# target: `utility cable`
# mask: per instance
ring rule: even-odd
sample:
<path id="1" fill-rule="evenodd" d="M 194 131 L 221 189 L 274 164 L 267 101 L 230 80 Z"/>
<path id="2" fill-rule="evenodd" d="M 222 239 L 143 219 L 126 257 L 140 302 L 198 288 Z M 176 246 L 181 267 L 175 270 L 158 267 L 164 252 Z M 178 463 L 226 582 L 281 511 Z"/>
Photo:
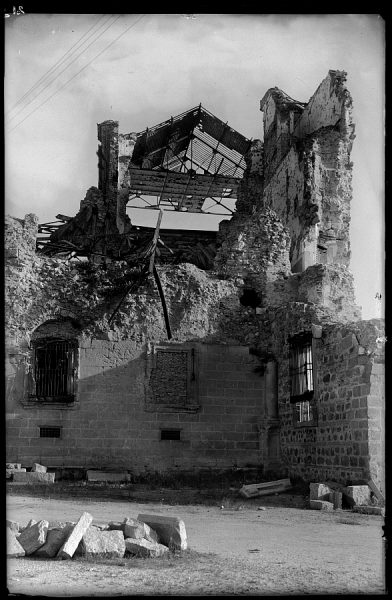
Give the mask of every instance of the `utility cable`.
<path id="1" fill-rule="evenodd" d="M 146 15 L 142 13 L 141 17 L 126 29 L 94 57 L 81 69 L 72 77 L 56 91 L 46 99 L 39 105 L 29 113 L 18 123 L 12 128 L 7 132 L 9 133 L 15 129 L 20 125 L 32 114 L 41 107 L 65 87 L 78 75 L 85 69 L 97 58 L 126 33 L 132 28 L 138 24 Z"/>
<path id="2" fill-rule="evenodd" d="M 53 71 L 64 61 L 68 53 L 72 54 L 77 50 L 75 49 L 72 53 L 71 51 L 74 47 L 78 45 L 87 34 L 96 26 L 103 16 L 102 14 L 96 23 L 91 26 L 81 37 L 78 41 L 74 43 L 61 58 L 43 75 L 29 88 L 17 102 L 13 105 L 8 113 L 6 113 L 6 116 L 28 96 L 35 88 L 39 87 L 40 83 L 44 81 L 49 75 Z M 87 39 L 89 39 L 90 35 Z"/>
<path id="3" fill-rule="evenodd" d="M 11 121 L 32 102 L 40 95 L 41 95 L 43 91 L 58 79 L 59 76 L 71 65 L 93 44 L 118 20 L 121 17 L 119 16 L 109 25 L 92 41 L 88 45 L 70 62 L 50 81 L 45 85 L 37 95 L 28 102 L 25 106 L 20 108 L 8 121 Z M 108 22 L 106 20 L 105 24 Z"/>

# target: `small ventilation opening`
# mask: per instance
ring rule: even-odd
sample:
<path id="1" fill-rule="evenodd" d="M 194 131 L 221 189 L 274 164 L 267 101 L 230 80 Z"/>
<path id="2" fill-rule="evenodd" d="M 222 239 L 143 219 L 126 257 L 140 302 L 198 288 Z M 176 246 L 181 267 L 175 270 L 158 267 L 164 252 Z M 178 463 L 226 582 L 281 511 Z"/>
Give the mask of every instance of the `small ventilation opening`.
<path id="1" fill-rule="evenodd" d="M 61 436 L 61 427 L 40 427 L 40 438 L 60 438 Z"/>
<path id="2" fill-rule="evenodd" d="M 253 308 L 260 307 L 262 302 L 260 297 L 257 293 L 253 288 L 245 288 L 243 294 L 240 299 L 240 303 L 244 306 L 249 306 Z"/>
<path id="3" fill-rule="evenodd" d="M 177 429 L 164 429 L 162 430 L 161 431 L 161 440 L 180 440 L 181 438 L 181 430 Z"/>

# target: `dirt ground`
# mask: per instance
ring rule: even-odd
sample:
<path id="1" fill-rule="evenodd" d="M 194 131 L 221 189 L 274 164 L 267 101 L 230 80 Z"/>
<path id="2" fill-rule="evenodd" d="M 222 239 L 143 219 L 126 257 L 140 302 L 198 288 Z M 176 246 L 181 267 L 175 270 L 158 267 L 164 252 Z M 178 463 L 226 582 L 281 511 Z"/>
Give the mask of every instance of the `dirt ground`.
<path id="1" fill-rule="evenodd" d="M 68 561 L 62 561 L 28 558 L 8 559 L 7 585 L 9 594 L 57 596 L 200 595 L 384 594 L 384 567 L 383 518 L 340 510 L 329 512 L 314 511 L 303 508 L 275 505 L 266 499 L 229 501 L 220 505 L 166 504 L 162 501 L 144 503 L 127 500 L 117 500 L 82 498 L 68 499 L 28 496 L 21 490 L 7 496 L 7 517 L 25 525 L 29 519 L 75 520 L 86 510 L 94 517 L 94 523 L 102 524 L 129 516 L 134 518 L 141 512 L 180 517 L 184 520 L 187 532 L 189 549 L 180 556 L 156 559 L 126 558 L 120 560 L 86 559 L 81 558 Z"/>

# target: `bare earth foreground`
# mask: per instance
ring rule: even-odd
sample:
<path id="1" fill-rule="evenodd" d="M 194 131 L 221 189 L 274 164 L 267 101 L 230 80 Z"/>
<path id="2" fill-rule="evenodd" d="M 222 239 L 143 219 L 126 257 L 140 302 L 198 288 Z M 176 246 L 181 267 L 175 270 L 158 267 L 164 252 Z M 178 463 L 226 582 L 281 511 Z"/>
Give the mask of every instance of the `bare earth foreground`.
<path id="1" fill-rule="evenodd" d="M 65 561 L 25 558 L 8 559 L 7 586 L 10 594 L 58 596 L 96 596 L 222 594 L 385 594 L 384 579 L 383 517 L 357 514 L 345 511 L 324 512 L 288 507 L 265 506 L 265 510 L 257 510 L 264 503 L 244 503 L 243 509 L 214 506 L 182 505 L 171 506 L 160 503 L 139 503 L 127 501 L 65 500 L 12 495 L 7 498 L 7 517 L 25 525 L 30 518 L 53 520 L 76 520 L 84 510 L 90 512 L 94 518 L 94 523 L 105 523 L 143 512 L 182 517 L 186 525 L 189 548 L 183 555 L 156 559 L 87 560 L 82 558 Z"/>

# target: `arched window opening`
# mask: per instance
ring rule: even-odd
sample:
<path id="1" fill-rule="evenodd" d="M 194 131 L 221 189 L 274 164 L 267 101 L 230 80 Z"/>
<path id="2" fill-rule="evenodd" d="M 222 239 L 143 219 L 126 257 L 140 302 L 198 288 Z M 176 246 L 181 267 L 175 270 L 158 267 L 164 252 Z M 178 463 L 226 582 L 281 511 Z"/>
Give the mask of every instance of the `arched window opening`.
<path id="1" fill-rule="evenodd" d="M 48 321 L 36 329 L 32 337 L 34 390 L 31 396 L 46 401 L 73 402 L 75 397 L 77 373 L 78 343 L 76 338 L 77 328 L 69 321 Z"/>

